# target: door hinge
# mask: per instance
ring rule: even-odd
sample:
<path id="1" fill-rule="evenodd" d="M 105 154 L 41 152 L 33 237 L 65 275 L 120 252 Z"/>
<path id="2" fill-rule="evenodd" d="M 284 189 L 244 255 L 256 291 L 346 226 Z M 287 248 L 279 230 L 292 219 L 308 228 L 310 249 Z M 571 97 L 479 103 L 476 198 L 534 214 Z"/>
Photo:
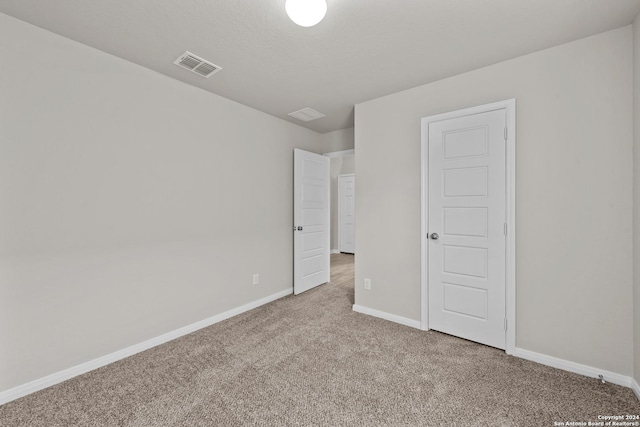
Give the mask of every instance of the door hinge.
<path id="1" fill-rule="evenodd" d="M 506 236 L 508 234 L 507 223 L 504 223 L 504 235 Z"/>
<path id="2" fill-rule="evenodd" d="M 504 330 L 507 331 L 507 318 L 504 318 Z"/>
<path id="3" fill-rule="evenodd" d="M 505 126 L 504 131 L 504 136 L 505 142 L 508 138 L 508 130 Z"/>

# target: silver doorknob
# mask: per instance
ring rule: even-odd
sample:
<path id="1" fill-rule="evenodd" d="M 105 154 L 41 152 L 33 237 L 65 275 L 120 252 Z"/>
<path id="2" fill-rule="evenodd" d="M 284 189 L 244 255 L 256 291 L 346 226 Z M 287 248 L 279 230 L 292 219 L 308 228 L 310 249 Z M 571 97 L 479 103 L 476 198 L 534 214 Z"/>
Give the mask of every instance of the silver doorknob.
<path id="1" fill-rule="evenodd" d="M 438 240 L 439 239 L 439 235 L 436 233 L 432 233 L 430 236 L 430 238 L 434 240 Z"/>

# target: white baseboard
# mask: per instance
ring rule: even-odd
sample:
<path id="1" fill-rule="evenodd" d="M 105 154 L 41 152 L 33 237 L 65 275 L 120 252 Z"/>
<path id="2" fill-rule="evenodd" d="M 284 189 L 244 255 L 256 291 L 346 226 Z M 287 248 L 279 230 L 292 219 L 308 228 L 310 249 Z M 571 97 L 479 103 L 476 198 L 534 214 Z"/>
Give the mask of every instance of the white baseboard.
<path id="1" fill-rule="evenodd" d="M 638 382 L 634 379 L 632 377 L 632 382 L 631 387 L 639 401 L 640 401 L 640 386 Z"/>
<path id="2" fill-rule="evenodd" d="M 536 362 L 548 366 L 583 375 L 588 377 L 597 378 L 602 374 L 604 381 L 634 389 L 633 383 L 635 383 L 635 392 L 640 400 L 640 394 L 634 379 L 630 376 L 626 376 L 609 371 L 565 360 L 519 348 L 516 348 L 513 356 Z"/>
<path id="3" fill-rule="evenodd" d="M 123 349 L 41 378 L 15 387 L 0 393 L 0 405 L 4 404 L 19 398 L 59 383 L 125 358 L 165 343 L 198 330 L 214 324 L 294 293 L 292 288 L 271 295 L 198 322 L 186 326 Z"/>
<path id="4" fill-rule="evenodd" d="M 337 249 L 332 249 L 330 253 L 333 254 L 338 254 L 341 252 Z"/>
<path id="5" fill-rule="evenodd" d="M 421 328 L 421 324 L 419 320 L 415 320 L 392 314 L 373 309 L 366 307 L 354 304 L 351 309 L 356 312 L 376 317 L 396 323 L 407 326 L 419 329 Z"/>

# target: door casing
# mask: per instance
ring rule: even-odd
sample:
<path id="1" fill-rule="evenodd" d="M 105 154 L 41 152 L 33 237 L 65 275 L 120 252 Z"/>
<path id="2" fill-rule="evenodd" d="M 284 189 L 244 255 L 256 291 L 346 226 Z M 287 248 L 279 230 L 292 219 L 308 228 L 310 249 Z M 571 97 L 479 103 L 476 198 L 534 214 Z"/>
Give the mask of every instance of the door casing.
<path id="1" fill-rule="evenodd" d="M 429 208 L 428 204 L 429 148 L 429 123 L 443 120 L 452 119 L 469 115 L 505 109 L 507 117 L 506 122 L 507 130 L 506 153 L 506 218 L 507 222 L 506 257 L 506 293 L 505 297 L 507 322 L 506 329 L 506 354 L 514 354 L 516 346 L 516 246 L 516 217 L 515 213 L 516 165 L 516 102 L 515 98 L 426 117 L 421 120 L 421 253 L 421 330 L 429 330 L 428 301 L 428 253 L 429 247 L 427 237 Z"/>

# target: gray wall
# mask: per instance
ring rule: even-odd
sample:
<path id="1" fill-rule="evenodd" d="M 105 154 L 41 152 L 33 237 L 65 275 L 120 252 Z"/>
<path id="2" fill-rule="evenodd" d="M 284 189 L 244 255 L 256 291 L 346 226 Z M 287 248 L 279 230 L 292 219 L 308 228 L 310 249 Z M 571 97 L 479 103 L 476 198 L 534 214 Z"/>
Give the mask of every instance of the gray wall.
<path id="1" fill-rule="evenodd" d="M 292 287 L 292 203 L 293 147 L 323 153 L 319 134 L 275 118 L 0 14 L 0 77 L 0 345 L 0 392 Z M 260 273 L 260 285 L 252 286 L 252 273 Z"/>
<path id="2" fill-rule="evenodd" d="M 640 14 L 635 20 L 633 25 L 634 33 L 634 334 L 635 350 L 634 354 L 635 368 L 635 379 L 640 385 Z"/>
<path id="3" fill-rule="evenodd" d="M 320 142 L 323 153 L 327 153 L 352 149 L 354 148 L 354 127 L 325 133 L 320 136 Z"/>
<path id="4" fill-rule="evenodd" d="M 357 105 L 355 113 L 356 172 L 358 183 L 356 206 L 356 304 L 414 320 L 420 320 L 420 117 L 516 97 L 517 103 L 517 347 L 627 375 L 633 374 L 632 157 L 632 27 L 611 31 Z M 372 278 L 372 291 L 363 290 L 364 277 Z"/>

